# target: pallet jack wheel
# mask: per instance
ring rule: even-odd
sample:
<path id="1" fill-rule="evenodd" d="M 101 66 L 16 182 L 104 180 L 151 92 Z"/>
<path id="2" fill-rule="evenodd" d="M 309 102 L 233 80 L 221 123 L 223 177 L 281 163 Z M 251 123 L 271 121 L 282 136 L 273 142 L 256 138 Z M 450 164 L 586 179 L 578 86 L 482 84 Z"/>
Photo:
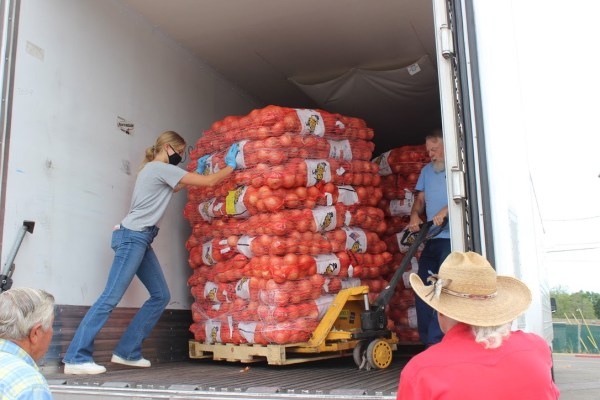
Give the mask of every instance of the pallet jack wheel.
<path id="1" fill-rule="evenodd" d="M 367 363 L 365 351 L 367 346 L 365 341 L 359 341 L 356 346 L 353 350 L 353 358 L 355 363 L 359 369 L 364 369 Z"/>
<path id="2" fill-rule="evenodd" d="M 390 345 L 387 341 L 381 339 L 377 339 L 368 344 L 366 353 L 367 359 L 370 366 L 376 369 L 383 369 L 387 368 L 391 364 L 392 358 L 392 349 Z"/>

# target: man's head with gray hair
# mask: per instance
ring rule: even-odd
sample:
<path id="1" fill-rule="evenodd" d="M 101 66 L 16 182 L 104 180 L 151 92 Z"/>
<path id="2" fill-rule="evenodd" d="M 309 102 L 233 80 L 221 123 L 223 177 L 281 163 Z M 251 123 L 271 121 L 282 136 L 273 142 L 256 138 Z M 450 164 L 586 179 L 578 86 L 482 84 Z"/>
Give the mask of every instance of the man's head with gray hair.
<path id="1" fill-rule="evenodd" d="M 430 134 L 426 136 L 425 145 L 432 164 L 433 168 L 436 172 L 442 172 L 445 168 L 445 159 L 443 138 L 442 129 L 434 129 Z"/>
<path id="2" fill-rule="evenodd" d="M 36 360 L 44 355 L 49 345 L 52 334 L 52 325 L 54 318 L 54 296 L 40 289 L 24 288 L 13 288 L 0 294 L 0 338 L 14 342 L 20 346 Z"/>
<path id="3" fill-rule="evenodd" d="M 443 140 L 443 132 L 441 129 L 437 128 L 433 130 L 425 137 L 425 140 L 432 140 L 430 139 L 437 140 Z"/>

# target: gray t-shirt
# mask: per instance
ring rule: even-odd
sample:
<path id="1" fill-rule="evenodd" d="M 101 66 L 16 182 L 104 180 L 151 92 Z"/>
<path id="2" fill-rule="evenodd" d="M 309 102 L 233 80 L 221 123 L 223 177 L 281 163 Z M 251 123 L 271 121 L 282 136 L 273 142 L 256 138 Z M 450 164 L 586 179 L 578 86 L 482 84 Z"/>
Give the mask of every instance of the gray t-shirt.
<path id="1" fill-rule="evenodd" d="M 124 227 L 131 230 L 141 231 L 145 228 L 157 225 L 164 214 L 173 194 L 173 190 L 187 172 L 179 167 L 159 161 L 153 161 L 146 164 L 138 174 L 134 188 L 129 214 L 120 222 Z"/>

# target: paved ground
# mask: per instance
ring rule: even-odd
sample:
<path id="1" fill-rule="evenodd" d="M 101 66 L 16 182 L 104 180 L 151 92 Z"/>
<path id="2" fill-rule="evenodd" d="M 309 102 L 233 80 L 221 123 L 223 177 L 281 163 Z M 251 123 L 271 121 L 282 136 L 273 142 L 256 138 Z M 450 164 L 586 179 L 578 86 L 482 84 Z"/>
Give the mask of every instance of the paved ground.
<path id="1" fill-rule="evenodd" d="M 600 355 L 591 356 L 557 353 L 553 354 L 554 362 L 554 366 L 555 380 L 561 392 L 560 400 L 596 400 L 600 399 Z"/>

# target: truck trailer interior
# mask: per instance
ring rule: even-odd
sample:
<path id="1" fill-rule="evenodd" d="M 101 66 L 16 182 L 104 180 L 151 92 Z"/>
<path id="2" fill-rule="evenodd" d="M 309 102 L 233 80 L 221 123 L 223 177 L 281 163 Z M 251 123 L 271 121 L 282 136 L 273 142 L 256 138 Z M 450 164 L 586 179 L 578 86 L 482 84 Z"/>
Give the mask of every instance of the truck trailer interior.
<path id="1" fill-rule="evenodd" d="M 80 113 L 85 104 L 76 102 L 74 93 L 95 97 L 88 89 L 72 87 L 80 79 L 90 79 L 98 87 L 103 85 L 103 66 L 131 68 L 131 59 L 106 57 L 100 50 L 94 57 L 94 44 L 105 50 L 107 40 L 128 42 L 123 24 L 140 25 L 148 32 L 148 39 L 161 41 L 205 65 L 226 90 L 242 92 L 252 106 L 217 107 L 208 96 L 205 104 L 186 104 L 186 108 L 208 109 L 213 117 L 195 126 L 197 138 L 215 121 L 229 116 L 234 108 L 240 116 L 267 105 L 297 108 L 316 108 L 362 119 L 374 130 L 375 156 L 398 146 L 423 144 L 425 135 L 442 125 L 433 5 L 431 1 L 409 0 L 333 0 L 329 1 L 211 0 L 115 0 L 107 4 L 86 2 L 71 6 L 63 1 L 55 2 L 63 10 L 73 10 L 69 17 L 44 20 L 44 29 L 52 29 L 56 38 L 73 32 L 64 27 L 71 22 L 79 26 L 88 20 L 92 29 L 109 32 L 112 25 L 121 24 L 110 39 L 88 41 L 82 58 L 96 70 L 76 71 L 84 77 L 61 75 L 61 69 L 49 76 L 59 81 L 60 97 L 68 102 L 67 113 L 74 116 L 72 123 L 96 112 L 90 109 Z M 189 305 L 179 303 L 175 309 L 168 309 L 147 344 L 154 353 L 145 356 L 158 366 L 150 371 L 111 369 L 108 374 L 90 379 L 69 379 L 68 384 L 119 389 L 138 383 L 141 396 L 149 390 L 173 387 L 186 391 L 211 390 L 221 394 L 260 387 L 265 397 L 275 387 L 305 392 L 308 397 L 326 393 L 332 388 L 345 388 L 337 394 L 345 398 L 368 395 L 391 398 L 397 385 L 398 371 L 408 358 L 400 356 L 392 369 L 378 372 L 379 382 L 368 382 L 374 376 L 354 370 L 352 360 L 334 360 L 308 366 L 273 367 L 265 365 L 247 368 L 210 361 L 189 362 L 187 355 Z M 59 371 L 61 354 L 93 297 L 82 288 L 79 295 L 62 293 L 58 296 L 60 323 L 43 367 L 51 384 L 59 387 L 68 381 Z M 27 18 L 36 13 L 24 2 L 17 2 L 23 11 L 17 25 L 21 41 L 27 45 L 25 61 L 52 63 L 57 55 L 48 50 L 49 46 Z M 135 287 L 134 292 L 114 314 L 101 334 L 104 341 L 98 347 L 98 362 L 106 361 L 121 329 L 135 311 L 135 303 L 146 294 Z M 118 145 L 120 139 L 108 139 L 113 147 L 101 145 L 105 156 L 118 163 L 124 148 Z M 27 88 L 17 68 L 15 94 L 20 100 L 37 93 Z M 141 43 L 129 45 L 129 58 L 139 57 L 152 64 L 153 60 Z M 132 177 L 126 177 L 110 188 L 128 201 Z M 179 64 L 161 60 L 161 74 L 175 76 L 186 73 Z M 185 282 L 190 270 L 183 266 L 181 276 L 170 270 L 170 284 L 176 279 L 187 297 Z M 49 224 L 42 220 L 36 228 L 36 241 L 46 237 Z M 128 93 L 133 92 L 128 82 L 106 82 Z M 71 154 L 82 154 L 93 142 L 75 145 Z M 173 251 L 164 239 L 159 244 L 166 260 Z M 180 199 L 171 212 L 183 224 Z M 58 124 L 49 128 L 45 139 L 55 137 Z M 98 259 L 103 262 L 112 255 L 104 248 Z M 198 385 L 198 376 L 206 376 L 213 383 Z M 85 243 L 95 250 L 99 245 L 87 236 Z M 66 41 L 64 50 L 72 52 L 75 41 Z M 56 273 L 48 279 L 50 287 L 61 277 Z M 124 163 L 120 169 L 130 175 L 131 166 Z M 91 397 L 103 395 L 101 390 L 88 392 Z M 95 222 L 84 213 L 75 217 Z M 75 176 L 73 187 L 78 190 L 79 174 Z M 52 165 L 49 155 L 45 165 L 50 172 Z M 81 278 L 77 270 L 72 278 L 75 283 Z M 146 127 L 138 120 L 137 133 Z M 92 289 L 97 291 L 102 282 L 94 282 Z M 69 116 L 59 115 L 57 121 L 69 120 Z M 185 243 L 185 234 L 179 234 L 180 243 Z M 186 259 L 188 255 L 177 255 L 177 261 Z M 217 93 L 214 102 L 224 104 Z M 60 398 L 70 398 L 66 389 Z M 13 128 L 15 133 L 21 125 L 15 122 Z M 171 223 L 164 230 L 176 230 Z M 73 126 L 73 132 L 78 132 L 81 126 Z M 146 100 L 138 97 L 131 102 Z"/>
<path id="2" fill-rule="evenodd" d="M 231 82 L 265 105 L 271 104 L 297 108 L 318 108 L 364 119 L 375 132 L 376 154 L 401 145 L 421 144 L 425 135 L 441 125 L 432 2 L 413 0 L 386 0 L 375 2 L 336 0 L 325 3 L 316 0 L 275 2 L 267 0 L 222 2 L 216 1 L 189 1 L 166 2 L 155 0 L 124 0 L 126 4 L 160 31 L 204 61 Z"/>

